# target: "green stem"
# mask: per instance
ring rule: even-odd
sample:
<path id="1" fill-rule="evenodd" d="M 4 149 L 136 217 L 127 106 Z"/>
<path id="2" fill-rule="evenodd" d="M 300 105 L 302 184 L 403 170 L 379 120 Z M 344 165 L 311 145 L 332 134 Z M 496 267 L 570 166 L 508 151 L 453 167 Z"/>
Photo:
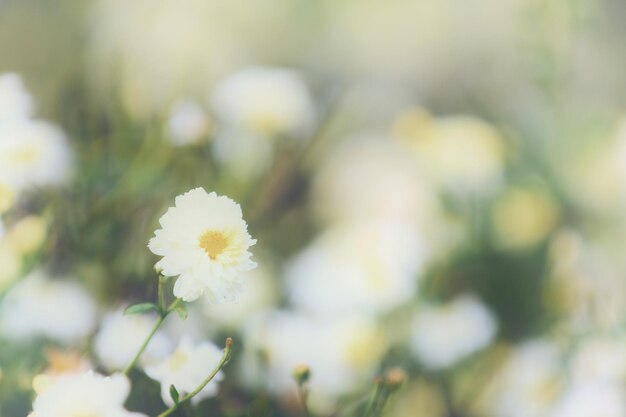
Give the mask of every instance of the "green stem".
<path id="1" fill-rule="evenodd" d="M 298 395 L 305 417 L 311 417 L 312 415 L 308 407 L 307 400 L 308 395 L 307 391 L 304 387 L 300 386 L 298 388 Z"/>
<path id="2" fill-rule="evenodd" d="M 176 298 L 165 311 L 162 312 L 150 332 L 146 338 L 138 351 L 123 372 L 125 375 L 129 375 L 130 371 L 134 368 L 139 359 L 147 347 L 149 343 L 152 338 L 156 333 L 164 321 L 167 316 L 181 303 L 182 303 L 182 299 Z M 160 280 L 159 287 L 162 286 L 161 282 Z"/>
<path id="3" fill-rule="evenodd" d="M 386 389 L 384 381 L 381 380 L 376 382 L 376 388 L 369 408 L 366 414 L 366 416 L 376 417 L 380 416 L 389 396 L 388 390 Z"/>
<path id="4" fill-rule="evenodd" d="M 168 416 L 174 412 L 177 408 L 198 394 L 217 374 L 227 362 L 229 360 L 232 347 L 232 339 L 227 337 L 225 345 L 224 352 L 218 364 L 215 368 L 199 386 L 191 392 L 180 399 L 178 403 L 176 403 L 171 407 L 162 413 L 157 416 L 159 417 L 164 417 Z"/>

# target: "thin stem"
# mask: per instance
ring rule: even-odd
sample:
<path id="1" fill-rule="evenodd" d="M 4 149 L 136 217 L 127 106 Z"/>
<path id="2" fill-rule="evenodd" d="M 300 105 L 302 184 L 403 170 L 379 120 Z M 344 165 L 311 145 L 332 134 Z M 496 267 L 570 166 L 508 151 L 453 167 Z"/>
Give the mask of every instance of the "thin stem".
<path id="1" fill-rule="evenodd" d="M 308 394 L 306 388 L 305 389 L 302 385 L 298 386 L 298 397 L 305 416 L 307 417 L 311 417 L 311 414 L 307 404 L 307 398 Z"/>
<path id="2" fill-rule="evenodd" d="M 376 382 L 376 388 L 373 397 L 366 415 L 367 416 L 377 417 L 381 415 L 383 409 L 389 396 L 388 390 L 386 389 L 384 381 L 381 380 Z"/>
<path id="3" fill-rule="evenodd" d="M 162 311 L 166 308 L 164 290 L 166 279 L 163 275 L 159 275 L 158 288 L 158 304 Z"/>
<path id="4" fill-rule="evenodd" d="M 166 410 L 162 413 L 157 416 L 159 417 L 165 417 L 171 414 L 180 406 L 198 394 L 217 374 L 227 362 L 230 356 L 231 351 L 232 347 L 232 339 L 227 337 L 226 341 L 223 355 L 215 368 L 199 386 L 191 392 L 180 399 L 178 403 L 174 404 L 173 406 Z"/>
<path id="5" fill-rule="evenodd" d="M 131 361 L 124 370 L 123 373 L 127 376 L 134 367 L 147 347 L 152 338 L 156 333 L 164 321 L 167 316 L 181 303 L 182 303 L 182 299 L 176 298 L 165 311 L 163 311 L 154 325 L 138 351 L 137 352 Z M 161 287 L 161 282 L 158 286 Z"/>

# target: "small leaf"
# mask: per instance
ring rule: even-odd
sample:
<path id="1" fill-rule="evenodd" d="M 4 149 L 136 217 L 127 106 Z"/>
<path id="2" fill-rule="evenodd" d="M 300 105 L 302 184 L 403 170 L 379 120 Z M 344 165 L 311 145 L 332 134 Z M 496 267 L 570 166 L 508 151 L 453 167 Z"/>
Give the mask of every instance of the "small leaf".
<path id="1" fill-rule="evenodd" d="M 170 395 L 175 404 L 178 404 L 179 402 L 179 394 L 177 390 L 174 385 L 170 385 L 169 390 Z"/>
<path id="2" fill-rule="evenodd" d="M 188 313 L 186 308 L 184 304 L 182 303 L 178 304 L 175 309 L 176 312 L 179 316 L 181 320 L 185 320 L 188 316 Z"/>
<path id="3" fill-rule="evenodd" d="M 130 306 L 125 309 L 124 314 L 127 315 L 140 314 L 148 312 L 153 311 L 160 313 L 161 311 L 160 307 L 155 304 L 151 303 L 142 303 L 136 304 Z"/>

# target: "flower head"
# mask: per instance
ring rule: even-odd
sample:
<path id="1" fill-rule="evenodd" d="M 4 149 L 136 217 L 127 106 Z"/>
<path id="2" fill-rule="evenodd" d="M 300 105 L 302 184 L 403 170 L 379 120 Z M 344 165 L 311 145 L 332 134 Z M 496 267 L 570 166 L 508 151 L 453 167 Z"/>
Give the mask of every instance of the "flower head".
<path id="1" fill-rule="evenodd" d="M 91 372 L 79 374 L 68 374 L 57 377 L 43 375 L 34 379 L 34 386 L 37 396 L 33 404 L 33 411 L 28 417 L 145 417 L 144 414 L 130 412 L 125 409 L 123 405 L 130 391 L 130 385 L 128 379 L 120 374 L 107 377 Z"/>
<path id="2" fill-rule="evenodd" d="M 128 365 L 145 340 L 156 320 L 155 316 L 145 315 L 124 315 L 121 308 L 106 315 L 103 320 L 101 328 L 94 338 L 94 350 L 100 361 L 107 369 L 113 369 L 122 370 Z M 154 360 L 160 359 L 170 352 L 170 339 L 160 330 L 151 339 L 141 359 L 142 363 L 148 363 Z"/>
<path id="3" fill-rule="evenodd" d="M 205 293 L 213 301 L 235 301 L 241 289 L 241 276 L 243 272 L 253 269 L 257 264 L 251 260 L 251 253 L 247 250 L 257 242 L 249 234 L 239 205 L 227 197 L 207 192 L 202 188 L 196 188 L 176 198 L 175 203 L 160 219 L 161 229 L 157 230 L 149 243 L 149 247 L 152 252 L 163 257 L 156 265 L 165 276 L 178 276 L 174 289 L 174 295 L 186 301 L 193 301 Z"/>
<path id="4" fill-rule="evenodd" d="M 204 342 L 194 345 L 187 339 L 183 339 L 177 349 L 162 363 L 145 367 L 146 374 L 151 378 L 161 383 L 162 398 L 165 403 L 171 406 L 173 403 L 169 393 L 170 385 L 174 385 L 179 392 L 189 393 L 199 386 L 218 364 L 222 355 L 222 350 L 210 342 Z M 221 371 L 216 374 L 215 378 L 202 389 L 199 394 L 193 397 L 192 402 L 197 402 L 204 398 L 214 396 L 218 390 L 218 382 L 224 378 Z"/>
<path id="5" fill-rule="evenodd" d="M 4 336 L 17 341 L 25 341 L 42 336 L 61 343 L 70 344 L 77 342 L 89 334 L 95 325 L 96 313 L 96 307 L 94 301 L 88 292 L 79 284 L 70 280 L 58 279 L 53 279 L 40 270 L 35 270 L 8 291 L 0 309 L 0 331 Z"/>

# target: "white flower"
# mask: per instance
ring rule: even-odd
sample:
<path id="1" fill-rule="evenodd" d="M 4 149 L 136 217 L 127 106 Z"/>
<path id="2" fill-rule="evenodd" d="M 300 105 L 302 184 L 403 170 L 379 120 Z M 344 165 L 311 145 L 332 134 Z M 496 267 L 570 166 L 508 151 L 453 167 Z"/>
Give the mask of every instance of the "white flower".
<path id="1" fill-rule="evenodd" d="M 324 218 L 334 220 L 354 219 L 355 217 L 392 219 L 409 221 L 421 224 L 432 222 L 433 214 L 438 208 L 435 191 L 419 172 L 413 158 L 400 146 L 388 138 L 366 137 L 356 137 L 336 148 L 322 164 L 314 179 L 313 198 L 317 212 Z"/>
<path id="2" fill-rule="evenodd" d="M 51 279 L 40 271 L 35 271 L 18 283 L 8 291 L 0 307 L 0 329 L 5 337 L 19 341 L 41 336 L 63 343 L 73 343 L 88 335 L 95 325 L 96 308 L 93 299 L 82 286 L 69 280 Z"/>
<path id="3" fill-rule="evenodd" d="M 33 385 L 37 394 L 33 404 L 33 411 L 28 417 L 147 417 L 143 414 L 127 411 L 124 407 L 124 403 L 130 392 L 130 384 L 127 378 L 120 374 L 107 377 L 91 372 L 79 374 L 69 374 L 56 377 L 46 376 L 36 377 Z"/>
<path id="4" fill-rule="evenodd" d="M 562 399 L 550 416 L 553 417 L 622 417 L 626 416 L 626 397 L 624 394 L 624 385 L 618 384 L 588 382 L 575 385 L 567 391 Z"/>
<path id="5" fill-rule="evenodd" d="M 495 319 L 488 309 L 477 299 L 469 294 L 457 298 L 445 305 L 425 307 L 419 310 L 413 324 L 411 339 L 411 347 L 414 354 L 424 366 L 430 369 L 439 369 L 451 366 L 460 360 L 481 349 L 488 345 L 494 337 L 497 328 Z"/>
<path id="6" fill-rule="evenodd" d="M 15 73 L 7 73 L 0 75 L 0 123 L 19 120 L 28 119 L 32 115 L 34 108 L 33 99 L 27 91 L 24 86 L 20 75 Z"/>
<path id="7" fill-rule="evenodd" d="M 32 186 L 58 185 L 63 183 L 68 177 L 70 172 L 72 156 L 67 139 L 62 131 L 50 124 L 39 121 L 20 121 L 22 122 L 0 124 L 0 182 L 7 184 L 20 190 Z"/>
<path id="8" fill-rule="evenodd" d="M 308 90 L 298 73 L 287 69 L 255 67 L 250 67 L 233 74 L 218 84 L 213 93 L 212 100 L 213 106 L 218 116 L 227 123 L 231 125 L 244 127 L 253 132 L 266 135 L 299 134 L 309 128 L 313 120 L 314 110 Z"/>
<path id="9" fill-rule="evenodd" d="M 210 122 L 208 117 L 203 109 L 199 105 L 192 101 L 187 100 L 179 102 L 174 106 L 168 121 L 169 140 L 172 145 L 177 146 L 184 146 L 196 143 L 210 132 Z"/>
<path id="10" fill-rule="evenodd" d="M 257 242 L 250 237 L 239 205 L 227 197 L 205 192 L 204 188 L 197 188 L 175 198 L 175 207 L 171 207 L 160 219 L 161 229 L 157 230 L 149 243 L 149 247 L 152 252 L 163 257 L 156 265 L 165 276 L 179 276 L 174 287 L 174 295 L 186 301 L 193 301 L 205 293 L 213 302 L 235 301 L 241 290 L 242 273 L 252 269 L 257 265 L 251 260 L 251 253 L 247 250 Z"/>
<path id="11" fill-rule="evenodd" d="M 94 339 L 94 350 L 101 363 L 109 370 L 120 370 L 126 367 L 139 349 L 154 325 L 156 318 L 148 315 L 124 315 L 122 308 L 105 316 L 100 329 Z M 165 357 L 170 351 L 170 340 L 160 331 L 154 335 L 141 358 L 142 363 L 147 363 Z"/>
<path id="12" fill-rule="evenodd" d="M 561 356 L 558 348 L 552 343 L 542 340 L 530 341 L 518 347 L 507 362 L 498 380 L 498 388 L 494 394 L 492 405 L 493 414 L 502 417 L 543 417 L 547 415 L 554 405 L 560 394 L 562 382 Z"/>
<path id="13" fill-rule="evenodd" d="M 170 396 L 170 385 L 174 385 L 182 397 L 185 393 L 189 393 L 198 387 L 210 374 L 217 366 L 223 354 L 222 350 L 210 342 L 204 342 L 194 345 L 188 339 L 183 339 L 176 350 L 160 364 L 155 364 L 145 367 L 146 374 L 151 378 L 160 382 L 163 401 L 170 406 L 174 404 Z M 223 372 L 219 371 L 216 375 L 191 401 L 196 403 L 205 398 L 215 396 L 219 388 L 218 382 L 223 379 Z"/>
<path id="14" fill-rule="evenodd" d="M 386 349 L 386 340 L 380 328 L 370 318 L 352 315 L 323 319 L 282 311 L 275 311 L 250 323 L 245 341 L 249 356 L 247 362 L 242 363 L 242 377 L 249 382 L 254 376 L 254 360 L 261 356 L 267 360 L 267 373 L 262 373 L 262 381 L 255 381 L 277 393 L 290 394 L 294 393 L 293 369 L 300 364 L 306 364 L 311 368 L 310 393 L 310 406 L 319 411 L 324 409 L 340 396 L 354 391 L 368 383 L 376 370 Z"/>
<path id="15" fill-rule="evenodd" d="M 339 225 L 326 231 L 296 257 L 289 266 L 286 272 L 288 294 L 295 305 L 308 311 L 329 315 L 350 312 L 375 313 L 389 310 L 406 302 L 414 297 L 419 279 L 419 274 L 423 265 L 424 249 L 420 238 L 410 226 L 402 223 L 384 222 L 377 223 L 371 222 Z"/>

